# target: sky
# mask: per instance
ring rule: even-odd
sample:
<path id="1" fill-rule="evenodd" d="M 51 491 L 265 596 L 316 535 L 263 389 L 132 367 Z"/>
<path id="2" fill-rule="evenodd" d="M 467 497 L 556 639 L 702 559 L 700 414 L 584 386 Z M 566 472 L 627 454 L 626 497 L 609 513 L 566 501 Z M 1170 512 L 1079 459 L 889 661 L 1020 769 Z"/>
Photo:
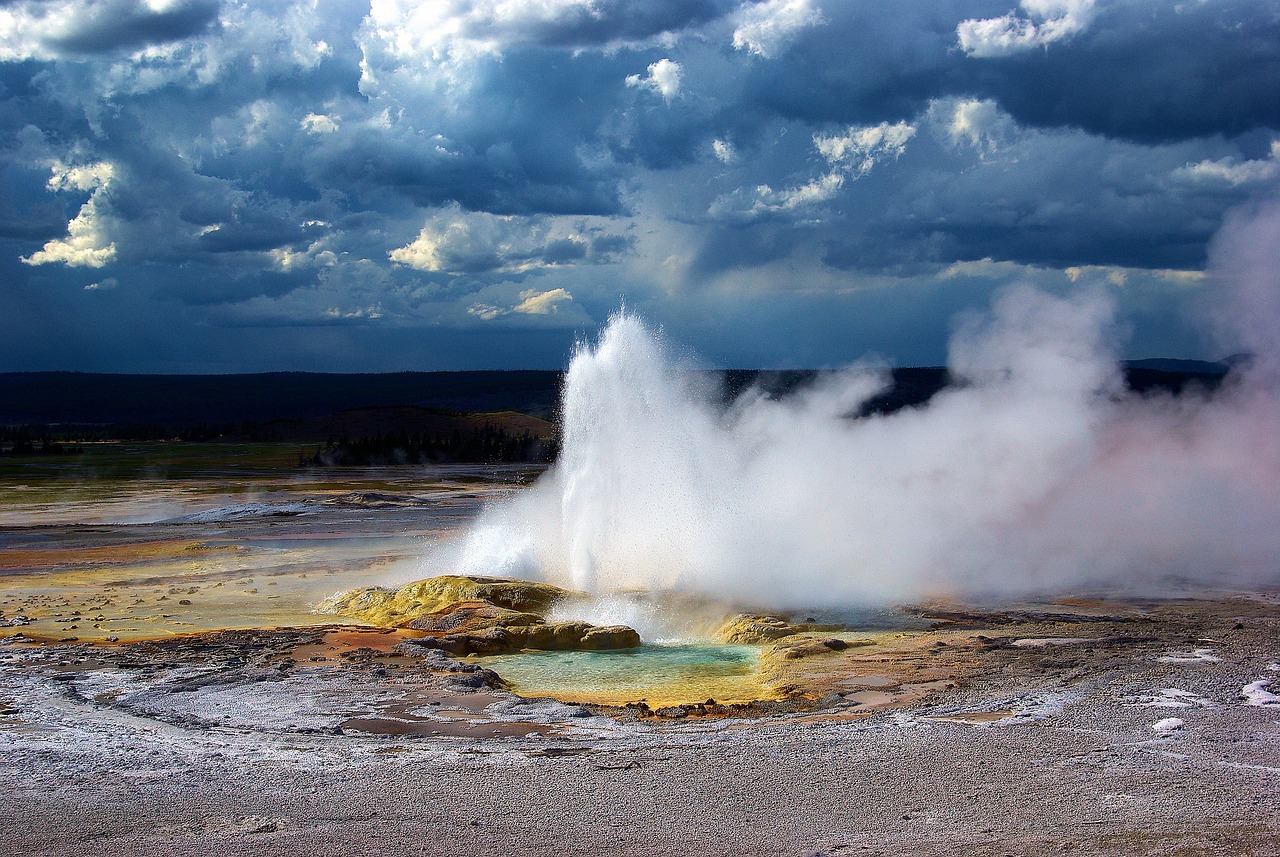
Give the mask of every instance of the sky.
<path id="1" fill-rule="evenodd" d="M 624 304 L 706 366 L 790 368 L 842 366 L 869 356 L 901 365 L 940 365 L 956 321 L 1019 283 L 1061 295 L 1092 289 L 1112 295 L 1123 356 L 1223 358 L 1234 346 L 1206 332 L 1219 296 L 1208 260 L 1221 226 L 1280 188 L 1280 6 L 1269 0 L 976 0 L 896 3 L 824 0 L 254 0 L 0 0 L 0 371 L 59 370 L 168 373 L 558 368 Z"/>

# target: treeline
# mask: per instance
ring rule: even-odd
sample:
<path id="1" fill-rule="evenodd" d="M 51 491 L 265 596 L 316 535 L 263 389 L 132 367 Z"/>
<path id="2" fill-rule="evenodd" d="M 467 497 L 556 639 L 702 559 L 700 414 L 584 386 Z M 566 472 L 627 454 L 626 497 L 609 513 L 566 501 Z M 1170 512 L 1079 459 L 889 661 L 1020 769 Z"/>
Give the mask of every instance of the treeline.
<path id="1" fill-rule="evenodd" d="M 52 433 L 24 426 L 16 427 L 0 427 L 0 455 L 71 455 L 80 454 L 83 450 L 79 447 L 67 445 L 62 439 L 55 437 Z"/>
<path id="2" fill-rule="evenodd" d="M 54 447 L 82 443 L 108 441 L 127 441 L 138 442 L 174 440 L 192 442 L 227 440 L 261 442 L 281 440 L 273 426 L 253 422 L 243 421 L 216 424 L 200 423 L 179 426 L 153 423 L 135 423 L 34 425 L 0 426 L 0 449 L 15 449 L 26 453 L 42 451 L 47 444 Z"/>
<path id="3" fill-rule="evenodd" d="M 381 433 L 356 439 L 343 438 L 329 441 L 312 456 L 300 456 L 299 466 L 321 467 L 411 465 L 450 463 L 548 463 L 555 459 L 558 449 L 557 441 L 540 438 L 528 432 L 513 434 L 500 427 L 486 425 L 465 434 L 457 429 L 446 435 L 424 435 L 416 433 Z"/>

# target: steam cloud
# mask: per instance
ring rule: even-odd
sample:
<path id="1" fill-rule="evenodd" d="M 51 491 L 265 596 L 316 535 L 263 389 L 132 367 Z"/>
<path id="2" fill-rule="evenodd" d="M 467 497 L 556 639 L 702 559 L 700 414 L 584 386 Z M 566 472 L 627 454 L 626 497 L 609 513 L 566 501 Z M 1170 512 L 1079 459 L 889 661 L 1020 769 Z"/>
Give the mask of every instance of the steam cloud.
<path id="1" fill-rule="evenodd" d="M 1061 298 L 1019 287 L 1001 294 L 987 317 L 962 323 L 949 346 L 954 384 L 922 407 L 856 420 L 847 416 L 888 383 L 885 370 L 859 368 L 823 375 L 810 388 L 779 400 L 753 389 L 726 408 L 696 373 L 683 372 L 639 318 L 616 315 L 594 347 L 582 347 L 571 363 L 564 394 L 564 437 L 561 459 L 535 486 L 489 508 L 450 552 L 432 559 L 466 573 L 534 577 L 593 592 L 681 589 L 741 603 L 785 607 L 880 605 L 940 595 L 993 599 L 1100 589 L 1131 593 L 1256 587 L 1280 583 L 1280 401 L 1276 384 L 1280 205 L 1260 205 L 1228 222 L 1212 249 L 1215 279 L 1226 291 L 1224 325 L 1256 358 L 1233 373 L 1215 394 L 1136 396 L 1125 391 L 1112 344 L 1113 303 L 1102 291 Z"/>

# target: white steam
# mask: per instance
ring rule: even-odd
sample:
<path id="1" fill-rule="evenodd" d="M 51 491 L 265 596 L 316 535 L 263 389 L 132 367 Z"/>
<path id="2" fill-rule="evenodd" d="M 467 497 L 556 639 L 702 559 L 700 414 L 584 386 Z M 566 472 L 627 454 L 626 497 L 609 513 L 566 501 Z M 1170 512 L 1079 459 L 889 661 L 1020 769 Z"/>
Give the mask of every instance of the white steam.
<path id="1" fill-rule="evenodd" d="M 886 372 L 864 368 L 823 375 L 811 387 L 779 400 L 752 389 L 726 409 L 695 373 L 683 372 L 639 319 L 616 315 L 593 348 L 581 348 L 571 363 L 564 393 L 564 437 L 560 461 L 536 485 L 487 510 L 444 562 L 463 573 L 532 577 L 592 592 L 679 589 L 738 603 L 781 608 L 886 604 L 930 596 L 1005 597 L 1097 589 L 1138 593 L 1190 588 L 1236 588 L 1280 583 L 1280 404 L 1270 371 L 1235 372 L 1216 394 L 1140 397 L 1126 393 L 1108 342 L 1113 306 L 1100 291 L 1063 299 L 1020 287 L 1000 296 L 988 317 L 961 325 L 949 348 L 953 384 L 922 407 L 858 419 L 849 416 L 888 382 Z M 1275 347 L 1263 330 L 1276 295 L 1272 260 L 1241 252 L 1222 268 L 1250 347 Z M 1280 218 L 1273 206 L 1238 227 L 1249 239 L 1276 233 Z M 1215 244 L 1218 256 L 1241 248 L 1228 236 Z M 1270 354 L 1260 353 L 1254 367 L 1274 366 Z"/>

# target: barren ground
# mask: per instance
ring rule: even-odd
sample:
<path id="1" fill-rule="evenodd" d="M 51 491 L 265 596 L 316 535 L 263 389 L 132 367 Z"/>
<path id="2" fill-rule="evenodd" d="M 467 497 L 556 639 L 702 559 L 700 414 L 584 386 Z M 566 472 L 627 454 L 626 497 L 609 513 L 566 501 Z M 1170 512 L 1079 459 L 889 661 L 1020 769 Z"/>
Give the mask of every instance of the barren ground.
<path id="1" fill-rule="evenodd" d="M 517 697 L 484 687 L 482 674 L 396 652 L 394 635 L 335 628 L 213 634 L 126 645 L 9 643 L 0 650 L 0 817 L 8 853 L 60 855 L 215 854 L 806 854 L 1280 854 L 1280 679 L 1280 601 L 1255 595 L 1171 602 L 1056 604 L 994 614 L 954 612 L 933 632 L 879 635 L 872 645 L 774 662 L 776 685 L 795 701 L 661 717 Z"/>

